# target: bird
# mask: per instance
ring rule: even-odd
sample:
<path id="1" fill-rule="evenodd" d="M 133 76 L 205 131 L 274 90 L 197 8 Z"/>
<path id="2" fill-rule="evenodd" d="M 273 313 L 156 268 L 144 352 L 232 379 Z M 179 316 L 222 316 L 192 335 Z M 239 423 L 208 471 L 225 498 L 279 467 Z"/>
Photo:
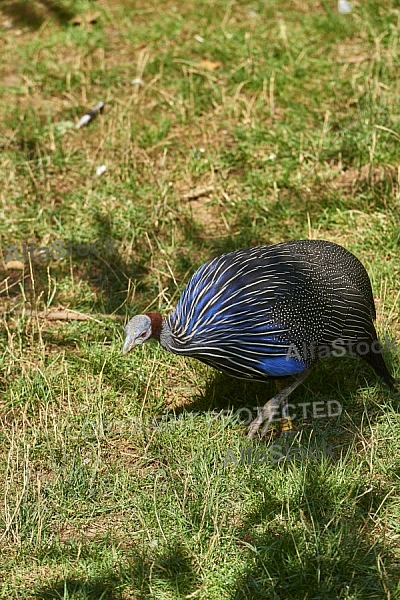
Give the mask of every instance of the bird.
<path id="1" fill-rule="evenodd" d="M 249 427 L 248 436 L 253 439 L 260 430 L 263 438 L 280 408 L 286 430 L 293 428 L 288 413 L 288 396 L 303 382 L 320 358 L 348 353 L 359 356 L 370 365 L 389 388 L 394 389 L 396 381 L 387 368 L 382 355 L 383 346 L 378 339 L 374 324 L 376 313 L 371 283 L 366 270 L 358 258 L 342 246 L 328 240 L 289 240 L 276 244 L 235 250 L 213 258 L 198 268 L 185 287 L 173 312 L 166 317 L 155 311 L 137 315 L 130 319 L 125 328 L 123 355 L 150 339 L 155 339 L 168 351 L 178 355 L 190 356 L 233 377 L 255 381 L 265 381 L 272 378 L 285 383 L 282 390 L 267 402 Z M 286 386 L 288 376 L 292 378 Z"/>

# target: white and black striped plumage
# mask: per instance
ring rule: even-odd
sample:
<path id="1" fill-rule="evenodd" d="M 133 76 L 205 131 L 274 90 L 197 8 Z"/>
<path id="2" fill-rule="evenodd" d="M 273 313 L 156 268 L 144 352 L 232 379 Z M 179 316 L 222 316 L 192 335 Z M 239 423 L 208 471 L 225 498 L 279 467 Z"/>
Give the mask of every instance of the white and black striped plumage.
<path id="1" fill-rule="evenodd" d="M 327 241 L 301 240 L 262 247 L 234 251 L 212 259 L 198 269 L 187 284 L 173 313 L 163 319 L 156 313 L 134 317 L 127 325 L 124 353 L 151 337 L 156 337 L 165 348 L 173 353 L 191 356 L 235 377 L 257 380 L 295 375 L 309 368 L 330 349 L 344 348 L 357 353 L 373 367 L 378 375 L 392 388 L 394 381 L 384 362 L 373 322 L 376 315 L 370 280 L 363 266 L 357 258 L 339 245 Z"/>

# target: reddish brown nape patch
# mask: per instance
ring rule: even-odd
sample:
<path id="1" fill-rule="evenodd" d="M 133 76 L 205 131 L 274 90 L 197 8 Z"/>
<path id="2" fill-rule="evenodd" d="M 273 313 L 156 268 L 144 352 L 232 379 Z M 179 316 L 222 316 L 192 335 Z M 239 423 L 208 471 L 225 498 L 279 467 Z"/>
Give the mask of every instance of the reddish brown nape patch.
<path id="1" fill-rule="evenodd" d="M 152 332 L 151 337 L 159 340 L 161 330 L 162 326 L 162 317 L 160 313 L 152 312 L 148 313 L 144 313 L 150 318 L 152 327 Z"/>

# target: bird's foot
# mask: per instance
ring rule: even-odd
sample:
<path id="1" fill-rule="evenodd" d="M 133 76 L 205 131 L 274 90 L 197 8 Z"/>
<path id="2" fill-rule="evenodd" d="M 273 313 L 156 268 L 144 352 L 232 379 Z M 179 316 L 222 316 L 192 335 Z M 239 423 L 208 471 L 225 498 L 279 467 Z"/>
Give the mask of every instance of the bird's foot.
<path id="1" fill-rule="evenodd" d="M 286 390 L 282 391 L 268 401 L 263 407 L 257 416 L 250 425 L 248 431 L 248 438 L 253 439 L 261 427 L 261 437 L 265 436 L 270 425 L 274 421 L 280 420 L 280 414 L 279 416 L 281 402 L 284 398 L 284 393 Z"/>
<path id="2" fill-rule="evenodd" d="M 250 425 L 248 431 L 248 438 L 253 439 L 261 427 L 261 437 L 265 436 L 270 425 L 274 421 L 281 420 L 281 431 L 282 435 L 287 435 L 292 429 L 292 423 L 288 411 L 287 399 L 291 392 L 299 386 L 306 378 L 310 374 L 310 368 L 295 376 L 295 379 L 286 387 L 266 403 L 257 416 Z M 279 413 L 281 405 L 283 403 L 282 412 L 282 419 Z"/>

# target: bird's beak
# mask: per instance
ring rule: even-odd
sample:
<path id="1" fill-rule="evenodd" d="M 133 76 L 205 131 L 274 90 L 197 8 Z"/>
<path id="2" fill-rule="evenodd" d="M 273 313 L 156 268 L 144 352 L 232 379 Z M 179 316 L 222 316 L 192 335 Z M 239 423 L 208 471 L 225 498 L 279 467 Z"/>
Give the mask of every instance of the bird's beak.
<path id="1" fill-rule="evenodd" d="M 135 345 L 135 344 L 131 337 L 129 336 L 127 336 L 122 350 L 122 354 L 124 355 L 128 353 Z"/>

